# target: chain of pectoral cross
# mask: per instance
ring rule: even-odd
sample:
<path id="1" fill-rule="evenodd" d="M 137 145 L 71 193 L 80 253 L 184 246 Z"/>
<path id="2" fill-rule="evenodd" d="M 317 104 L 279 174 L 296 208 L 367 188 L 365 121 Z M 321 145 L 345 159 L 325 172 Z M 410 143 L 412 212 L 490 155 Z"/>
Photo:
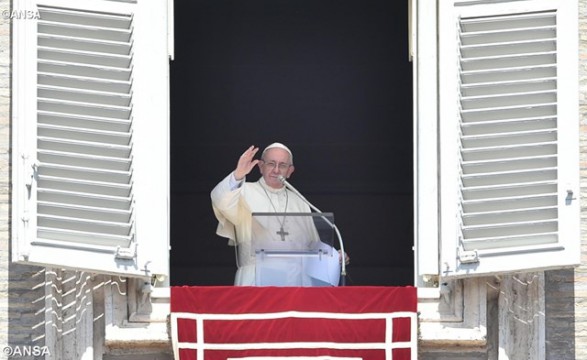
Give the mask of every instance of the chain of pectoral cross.
<path id="1" fill-rule="evenodd" d="M 275 233 L 281 237 L 281 241 L 285 241 L 285 236 L 290 234 L 286 230 L 285 232 L 284 227 L 286 215 L 284 215 L 283 219 L 280 223 L 280 229 Z M 276 213 L 278 212 L 277 209 L 273 203 L 267 191 L 264 186 L 260 184 L 260 185 L 265 193 L 271 205 L 275 212 Z M 289 199 L 287 189 L 284 189 L 286 197 L 285 208 L 284 213 L 287 212 L 288 201 Z"/>

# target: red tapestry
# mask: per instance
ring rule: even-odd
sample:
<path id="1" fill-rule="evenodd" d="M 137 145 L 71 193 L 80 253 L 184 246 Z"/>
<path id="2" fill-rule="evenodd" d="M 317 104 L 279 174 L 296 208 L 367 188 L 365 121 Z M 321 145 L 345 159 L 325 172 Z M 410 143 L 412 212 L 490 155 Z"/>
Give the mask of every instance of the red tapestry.
<path id="1" fill-rule="evenodd" d="M 416 287 L 236 287 L 171 287 L 172 339 L 176 360 L 277 359 L 283 358 L 326 359 L 405 360 L 416 360 L 417 328 L 416 316 L 417 306 Z"/>

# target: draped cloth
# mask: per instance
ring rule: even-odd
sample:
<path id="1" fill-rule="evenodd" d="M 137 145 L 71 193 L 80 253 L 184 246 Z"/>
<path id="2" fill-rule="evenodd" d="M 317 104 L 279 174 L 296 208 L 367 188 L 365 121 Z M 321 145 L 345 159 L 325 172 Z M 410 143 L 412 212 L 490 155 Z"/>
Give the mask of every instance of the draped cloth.
<path id="1" fill-rule="evenodd" d="M 235 285 L 255 285 L 255 258 L 251 256 L 251 241 L 253 233 L 253 223 L 252 214 L 260 212 L 271 213 L 275 212 L 302 213 L 311 213 L 310 207 L 298 196 L 284 187 L 280 189 L 275 189 L 268 186 L 262 177 L 257 182 L 243 182 L 241 186 L 232 189 L 230 179 L 233 174 L 229 174 L 211 191 L 212 208 L 218 221 L 217 234 L 228 239 L 229 245 L 238 246 L 237 265 L 238 269 L 235 278 Z"/>
<path id="2" fill-rule="evenodd" d="M 417 292 L 415 287 L 238 287 L 231 286 L 215 287 L 184 287 L 171 287 L 171 316 L 172 342 L 175 355 L 177 360 L 278 359 L 318 359 L 408 360 L 417 358 Z"/>

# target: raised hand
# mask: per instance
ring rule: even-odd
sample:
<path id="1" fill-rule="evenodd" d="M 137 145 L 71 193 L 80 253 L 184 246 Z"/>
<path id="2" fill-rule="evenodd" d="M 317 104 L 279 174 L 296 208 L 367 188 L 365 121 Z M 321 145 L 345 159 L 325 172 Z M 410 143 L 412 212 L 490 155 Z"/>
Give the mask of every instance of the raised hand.
<path id="1" fill-rule="evenodd" d="M 234 172 L 234 176 L 236 180 L 240 181 L 247 175 L 249 174 L 254 167 L 258 164 L 260 160 L 254 158 L 255 155 L 259 149 L 259 148 L 252 145 L 242 154 L 238 161 L 237 166 Z"/>

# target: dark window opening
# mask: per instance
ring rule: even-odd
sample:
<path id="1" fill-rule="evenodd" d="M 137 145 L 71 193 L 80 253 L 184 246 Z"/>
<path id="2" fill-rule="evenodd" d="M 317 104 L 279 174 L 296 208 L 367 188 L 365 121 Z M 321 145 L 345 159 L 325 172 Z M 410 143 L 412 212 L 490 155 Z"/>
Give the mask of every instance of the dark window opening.
<path id="1" fill-rule="evenodd" d="M 251 144 L 263 147 L 275 141 L 283 142 L 294 151 L 296 170 L 290 182 L 322 211 L 333 212 L 351 260 L 347 285 L 408 285 L 413 283 L 413 228 L 412 65 L 408 60 L 407 1 L 371 0 L 249 0 L 245 1 L 197 0 L 175 3 L 175 58 L 171 67 L 171 285 L 229 285 L 233 283 L 235 268 L 234 249 L 215 234 L 216 222 L 211 209 L 209 194 L 214 185 L 235 168 L 238 156 Z M 257 180 L 259 171 L 254 170 L 248 180 Z"/>

